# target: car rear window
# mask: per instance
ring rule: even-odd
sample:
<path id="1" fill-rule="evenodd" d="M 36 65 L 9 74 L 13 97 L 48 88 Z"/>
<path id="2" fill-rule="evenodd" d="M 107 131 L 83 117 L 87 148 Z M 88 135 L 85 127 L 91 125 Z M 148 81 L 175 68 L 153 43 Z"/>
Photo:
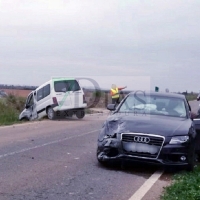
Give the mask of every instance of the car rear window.
<path id="1" fill-rule="evenodd" d="M 75 91 L 79 91 L 80 89 L 80 87 L 77 81 L 75 80 L 63 80 L 61 81 L 55 81 L 54 84 L 55 92 L 60 92 Z"/>

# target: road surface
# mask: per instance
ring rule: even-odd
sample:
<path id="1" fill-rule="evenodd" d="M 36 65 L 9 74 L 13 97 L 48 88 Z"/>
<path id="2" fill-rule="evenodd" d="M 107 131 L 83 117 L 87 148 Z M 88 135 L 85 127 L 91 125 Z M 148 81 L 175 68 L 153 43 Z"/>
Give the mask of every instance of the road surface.
<path id="1" fill-rule="evenodd" d="M 102 199 L 119 200 L 127 200 L 134 196 L 138 189 L 145 189 L 145 184 L 155 172 L 162 169 L 146 166 L 132 166 L 123 170 L 120 166 L 103 167 L 96 160 L 96 155 L 97 136 L 103 122 L 106 118 L 107 114 L 103 114 L 86 116 L 83 120 L 71 119 L 56 121 L 51 121 L 47 120 L 6 127 L 0 127 L 0 200 L 38 200 L 42 199 L 55 200 L 88 200 L 93 199 L 98 200 Z M 156 183 L 153 187 L 145 196 L 142 200 L 153 199 L 158 199 L 159 195 L 162 190 L 162 187 L 168 185 L 168 176 L 163 175 Z M 196 101 L 194 105 L 198 108 Z"/>
<path id="2" fill-rule="evenodd" d="M 101 126 L 107 115 L 101 115 L 86 116 L 83 120 L 71 119 L 72 120 L 51 121 L 48 120 L 0 128 L 0 200 L 36 200 L 40 199 L 61 200 L 66 200 L 75 199 L 86 200 L 93 199 L 128 200 L 140 186 L 158 169 L 154 168 L 146 169 L 143 167 L 136 166 L 130 169 L 123 170 L 118 166 L 114 166 L 107 168 L 103 167 L 97 162 L 95 152 L 96 152 L 97 138 L 98 133 Z"/>

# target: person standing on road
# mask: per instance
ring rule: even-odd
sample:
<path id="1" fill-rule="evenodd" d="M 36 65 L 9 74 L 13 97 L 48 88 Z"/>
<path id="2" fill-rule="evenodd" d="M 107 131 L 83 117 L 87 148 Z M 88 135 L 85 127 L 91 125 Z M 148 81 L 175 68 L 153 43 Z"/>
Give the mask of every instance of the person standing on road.
<path id="1" fill-rule="evenodd" d="M 119 91 L 123 89 L 127 88 L 127 86 L 123 87 L 121 87 L 121 88 L 116 86 L 115 84 L 112 84 L 110 92 L 112 100 L 112 104 L 119 104 L 120 101 L 119 100 L 120 98 Z"/>

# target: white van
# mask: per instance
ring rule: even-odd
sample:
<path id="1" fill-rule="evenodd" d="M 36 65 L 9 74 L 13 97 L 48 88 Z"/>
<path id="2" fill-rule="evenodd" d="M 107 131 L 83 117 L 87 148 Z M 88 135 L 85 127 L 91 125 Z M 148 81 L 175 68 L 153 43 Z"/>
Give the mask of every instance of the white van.
<path id="1" fill-rule="evenodd" d="M 19 120 L 28 119 L 28 120 L 39 119 L 45 116 L 52 120 L 58 116 L 71 117 L 75 114 L 79 120 L 85 116 L 85 108 L 88 106 L 85 100 L 84 93 L 78 82 L 75 78 L 52 78 L 52 79 L 38 87 L 36 90 L 31 92 L 28 96 L 26 101 L 25 108 L 19 116 Z"/>

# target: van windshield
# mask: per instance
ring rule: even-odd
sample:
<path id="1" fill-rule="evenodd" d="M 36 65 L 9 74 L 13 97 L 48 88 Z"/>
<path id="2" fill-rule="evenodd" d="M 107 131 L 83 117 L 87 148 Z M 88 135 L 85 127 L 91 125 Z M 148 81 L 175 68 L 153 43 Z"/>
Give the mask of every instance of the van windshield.
<path id="1" fill-rule="evenodd" d="M 54 84 L 55 92 L 63 92 L 72 91 L 76 91 L 80 90 L 80 87 L 77 81 L 75 80 L 63 80 L 61 81 L 55 81 Z"/>

